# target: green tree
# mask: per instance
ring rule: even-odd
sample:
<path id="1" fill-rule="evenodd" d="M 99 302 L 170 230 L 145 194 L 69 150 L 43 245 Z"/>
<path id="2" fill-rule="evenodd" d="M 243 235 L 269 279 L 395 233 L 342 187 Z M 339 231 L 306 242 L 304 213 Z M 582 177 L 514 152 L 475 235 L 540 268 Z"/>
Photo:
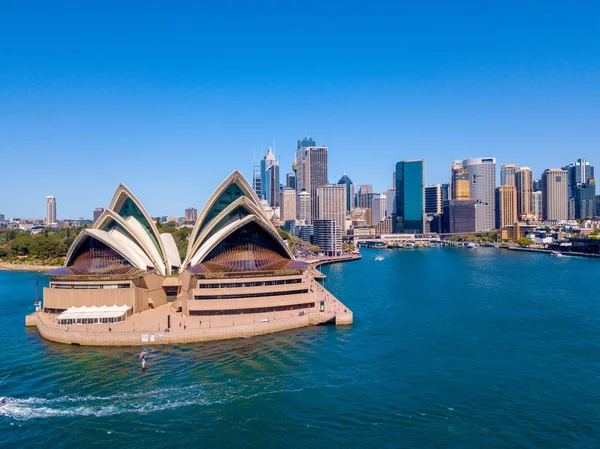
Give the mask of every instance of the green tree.
<path id="1" fill-rule="evenodd" d="M 516 240 L 516 243 L 521 246 L 529 246 L 533 244 L 534 243 L 532 239 L 522 237 Z"/>

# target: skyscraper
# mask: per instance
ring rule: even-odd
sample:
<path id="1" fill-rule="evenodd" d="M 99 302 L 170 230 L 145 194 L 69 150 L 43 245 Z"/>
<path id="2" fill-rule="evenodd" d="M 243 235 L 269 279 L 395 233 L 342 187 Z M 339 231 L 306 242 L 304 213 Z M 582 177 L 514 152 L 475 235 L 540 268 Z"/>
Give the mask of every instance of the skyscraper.
<path id="1" fill-rule="evenodd" d="M 46 213 L 45 222 L 46 226 L 54 226 L 57 224 L 56 211 L 56 200 L 54 196 L 46 196 Z"/>
<path id="2" fill-rule="evenodd" d="M 442 214 L 442 190 L 440 184 L 430 184 L 425 186 L 425 214 Z"/>
<path id="3" fill-rule="evenodd" d="M 339 184 L 337 185 L 330 185 L 322 186 L 317 189 L 318 203 L 318 219 L 323 220 L 333 220 L 343 233 L 346 229 L 346 198 L 347 190 L 345 185 Z"/>
<path id="4" fill-rule="evenodd" d="M 314 221 L 313 229 L 314 235 L 314 242 L 326 256 L 338 256 L 342 254 L 342 245 L 341 230 L 337 225 L 333 219 L 318 219 Z"/>
<path id="5" fill-rule="evenodd" d="M 471 199 L 475 200 L 475 206 L 476 210 L 475 215 L 476 220 L 475 223 L 476 232 L 486 232 L 494 229 L 495 221 L 495 198 L 496 176 L 496 159 L 490 157 L 486 158 L 474 158 L 463 160 L 463 166 L 469 170 L 470 186 L 470 190 Z"/>
<path id="6" fill-rule="evenodd" d="M 281 191 L 280 200 L 280 217 L 282 221 L 295 220 L 297 216 L 296 201 L 296 191 L 291 189 L 285 189 Z"/>
<path id="7" fill-rule="evenodd" d="M 383 191 L 386 196 L 387 200 L 386 199 L 387 207 L 387 215 L 389 216 L 396 215 L 396 191 L 395 186 L 394 188 Z"/>
<path id="8" fill-rule="evenodd" d="M 451 174 L 451 199 L 458 200 L 467 200 L 471 198 L 470 191 L 470 185 L 469 170 L 463 166 L 463 163 L 459 161 L 455 161 L 452 165 Z"/>
<path id="9" fill-rule="evenodd" d="M 568 179 L 569 197 L 573 198 L 575 195 L 576 188 L 578 185 L 587 183 L 589 179 L 594 178 L 594 168 L 585 158 L 580 158 L 574 163 L 572 163 L 562 169 L 568 171 Z"/>
<path id="10" fill-rule="evenodd" d="M 517 214 L 518 218 L 533 214 L 532 196 L 533 190 L 533 173 L 529 167 L 522 167 L 517 170 L 515 178 L 516 178 L 517 200 Z"/>
<path id="11" fill-rule="evenodd" d="M 261 167 L 261 161 L 257 162 L 254 159 L 253 172 L 253 179 L 252 186 L 259 199 L 263 198 L 262 186 Z"/>
<path id="12" fill-rule="evenodd" d="M 373 185 L 369 184 L 367 185 L 359 185 L 357 195 L 357 207 L 365 209 L 369 209 L 372 208 L 372 202 L 374 195 L 373 189 Z"/>
<path id="13" fill-rule="evenodd" d="M 296 188 L 296 177 L 295 173 L 289 173 L 287 174 L 286 175 L 286 186 L 288 189 L 292 189 L 295 190 Z"/>
<path id="14" fill-rule="evenodd" d="M 271 207 L 275 208 L 279 206 L 280 185 L 279 180 L 279 162 L 276 160 L 271 148 L 269 148 L 268 152 L 262 160 L 260 165 L 261 173 L 261 191 L 264 198 Z"/>
<path id="15" fill-rule="evenodd" d="M 93 212 L 93 223 L 95 223 L 104 211 L 104 208 L 100 207 L 96 208 L 95 208 Z"/>
<path id="16" fill-rule="evenodd" d="M 598 212 L 596 209 L 596 187 L 594 178 L 588 178 L 586 183 L 582 183 L 578 184 L 575 190 L 575 218 L 578 219 L 593 218 Z"/>
<path id="17" fill-rule="evenodd" d="M 311 196 L 307 191 L 303 190 L 297 196 L 297 220 L 303 220 L 309 222 L 311 221 Z"/>
<path id="18" fill-rule="evenodd" d="M 505 164 L 501 166 L 501 185 L 509 185 L 516 186 L 516 181 L 515 177 L 518 166 L 515 164 Z"/>
<path id="19" fill-rule="evenodd" d="M 424 200 L 424 159 L 400 161 L 396 165 L 396 216 L 394 233 L 414 233 L 423 234 L 425 225 Z"/>
<path id="20" fill-rule="evenodd" d="M 298 141 L 298 148 L 296 154 L 296 181 L 297 201 L 300 201 L 300 193 L 304 190 L 310 194 L 311 205 L 310 210 L 310 222 L 318 217 L 317 188 L 328 184 L 328 165 L 327 161 L 328 147 L 318 147 L 311 144 L 316 143 L 310 138 L 306 138 Z M 300 209 L 297 214 L 300 215 Z M 304 146 L 310 144 L 312 146 Z"/>
<path id="21" fill-rule="evenodd" d="M 543 199 L 543 195 L 541 190 L 537 190 L 532 193 L 532 213 L 538 220 L 542 220 L 543 213 L 542 212 L 543 208 L 542 203 Z"/>
<path id="22" fill-rule="evenodd" d="M 185 209 L 184 220 L 186 222 L 195 222 L 197 219 L 197 209 L 192 207 Z"/>
<path id="23" fill-rule="evenodd" d="M 544 221 L 565 220 L 568 218 L 568 188 L 567 171 L 560 169 L 548 169 L 543 172 L 542 179 L 542 193 L 543 197 L 542 206 L 542 217 Z"/>
<path id="24" fill-rule="evenodd" d="M 456 234 L 475 232 L 475 200 L 446 200 L 443 204 L 442 227 L 442 233 Z"/>
<path id="25" fill-rule="evenodd" d="M 495 188 L 496 220 L 496 229 L 500 229 L 510 225 L 514 225 L 517 221 L 517 193 L 515 185 L 503 185 Z"/>
<path id="26" fill-rule="evenodd" d="M 354 196 L 354 186 L 352 182 L 348 176 L 345 173 L 339 181 L 338 180 L 338 185 L 346 185 L 346 203 L 347 213 L 349 213 L 352 207 L 353 200 Z"/>
<path id="27" fill-rule="evenodd" d="M 372 223 L 376 225 L 376 224 L 385 219 L 388 214 L 387 207 L 387 196 L 384 194 L 378 195 L 376 194 L 372 201 Z"/>

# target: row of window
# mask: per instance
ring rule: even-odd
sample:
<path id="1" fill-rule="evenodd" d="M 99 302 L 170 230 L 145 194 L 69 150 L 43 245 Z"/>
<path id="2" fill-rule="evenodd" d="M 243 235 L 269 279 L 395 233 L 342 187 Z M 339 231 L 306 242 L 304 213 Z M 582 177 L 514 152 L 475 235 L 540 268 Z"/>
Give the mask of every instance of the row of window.
<path id="1" fill-rule="evenodd" d="M 58 320 L 58 325 L 68 325 L 89 324 L 106 324 L 115 323 L 123 321 L 125 317 L 120 317 L 116 318 L 112 317 L 110 318 L 90 318 L 70 319 L 66 319 Z"/>
<path id="2" fill-rule="evenodd" d="M 309 289 L 302 289 L 298 290 L 285 291 L 271 292 L 264 292 L 241 294 L 234 294 L 202 296 L 194 296 L 194 300 L 203 300 L 226 299 L 230 299 L 251 298 L 258 297 L 277 296 L 286 295 L 307 293 Z"/>
<path id="3" fill-rule="evenodd" d="M 111 289 L 130 288 L 130 283 L 118 284 L 60 284 L 52 283 L 50 288 L 63 289 Z"/>
<path id="4" fill-rule="evenodd" d="M 230 288 L 253 287 L 257 287 L 278 285 L 295 284 L 303 282 L 301 278 L 296 278 L 294 279 L 290 279 L 270 281 L 256 282 L 221 283 L 207 284 L 199 283 L 198 288 Z"/>
<path id="5" fill-rule="evenodd" d="M 241 309 L 213 310 L 192 310 L 188 313 L 192 316 L 204 316 L 227 315 L 250 314 L 259 313 L 263 313 L 294 310 L 311 308 L 315 307 L 315 302 L 310 302 L 308 303 L 280 306 L 260 307 Z"/>

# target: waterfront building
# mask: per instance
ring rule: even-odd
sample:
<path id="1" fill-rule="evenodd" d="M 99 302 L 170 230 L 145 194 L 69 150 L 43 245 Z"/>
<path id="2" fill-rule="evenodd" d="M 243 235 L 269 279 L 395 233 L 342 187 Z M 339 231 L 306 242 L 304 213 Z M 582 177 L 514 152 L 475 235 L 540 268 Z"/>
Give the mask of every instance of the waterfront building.
<path id="1" fill-rule="evenodd" d="M 288 188 L 281 190 L 280 201 L 280 219 L 285 222 L 291 221 L 295 220 L 297 216 L 296 203 L 296 191 Z"/>
<path id="2" fill-rule="evenodd" d="M 496 188 L 495 192 L 496 198 L 495 197 L 496 211 L 496 229 L 501 229 L 514 224 L 518 221 L 517 216 L 517 193 L 515 185 L 503 185 Z"/>
<path id="3" fill-rule="evenodd" d="M 329 219 L 318 219 L 313 221 L 313 230 L 314 234 L 313 239 L 314 244 L 318 246 L 321 252 L 326 256 L 338 256 L 342 254 L 342 232 L 340 228 L 336 223 L 335 220 Z"/>
<path id="4" fill-rule="evenodd" d="M 442 190 L 440 184 L 430 184 L 425 186 L 425 214 L 442 214 Z"/>
<path id="5" fill-rule="evenodd" d="M 383 194 L 379 195 L 375 195 L 372 202 L 372 223 L 376 225 L 383 220 L 388 214 L 387 200 L 387 196 Z"/>
<path id="6" fill-rule="evenodd" d="M 294 190 L 296 190 L 296 177 L 295 173 L 287 173 L 286 176 L 286 188 Z"/>
<path id="7" fill-rule="evenodd" d="M 298 148 L 296 152 L 296 182 L 297 200 L 300 201 L 300 193 L 304 190 L 310 194 L 311 205 L 310 210 L 310 221 L 314 220 L 318 215 L 318 204 L 317 189 L 328 184 L 328 147 L 315 146 L 313 138 L 306 138 L 298 141 Z M 297 214 L 300 215 L 299 209 Z M 312 144 L 309 146 L 305 145 Z"/>
<path id="8" fill-rule="evenodd" d="M 279 161 L 277 161 L 271 148 L 270 147 L 267 153 L 260 163 L 261 175 L 261 192 L 263 197 L 272 208 L 277 208 L 279 205 L 279 194 L 280 190 L 279 175 Z"/>
<path id="9" fill-rule="evenodd" d="M 517 215 L 519 218 L 533 214 L 532 196 L 533 190 L 533 173 L 529 167 L 522 167 L 517 170 L 515 178 L 516 178 L 517 200 Z"/>
<path id="10" fill-rule="evenodd" d="M 593 218 L 598 213 L 596 209 L 596 187 L 594 178 L 589 178 L 586 183 L 581 183 L 576 186 L 575 191 L 574 204 L 575 202 L 575 218 L 578 219 Z"/>
<path id="11" fill-rule="evenodd" d="M 338 185 L 344 185 L 346 188 L 346 205 L 347 209 L 346 212 L 349 213 L 353 205 L 354 197 L 354 186 L 350 178 L 345 174 L 340 179 L 338 182 Z"/>
<path id="12" fill-rule="evenodd" d="M 300 220 L 304 220 L 310 224 L 311 220 L 311 209 L 312 203 L 310 194 L 304 190 L 297 195 L 297 218 Z"/>
<path id="13" fill-rule="evenodd" d="M 449 200 L 444 202 L 443 206 L 442 225 L 442 232 L 451 234 L 468 233 L 475 232 L 475 200 Z"/>
<path id="14" fill-rule="evenodd" d="M 375 195 L 373 191 L 373 185 L 360 185 L 358 188 L 356 207 L 363 208 L 372 208 L 372 200 Z"/>
<path id="15" fill-rule="evenodd" d="M 92 224 L 93 222 L 94 224 L 104 211 L 104 208 L 100 207 L 96 208 L 95 208 L 93 212 L 93 219 Z"/>
<path id="16" fill-rule="evenodd" d="M 393 226 L 392 225 L 393 219 L 392 215 L 388 215 L 381 221 L 375 225 L 375 231 L 376 235 L 388 234 L 392 234 L 393 230 Z"/>
<path id="17" fill-rule="evenodd" d="M 538 220 L 542 220 L 543 214 L 542 209 L 543 211 L 543 207 L 542 203 L 543 199 L 543 195 L 541 190 L 537 190 L 537 191 L 532 192 L 532 213 Z"/>
<path id="18" fill-rule="evenodd" d="M 543 196 L 542 207 L 542 219 L 545 221 L 568 220 L 568 188 L 567 171 L 560 169 L 548 169 L 543 172 L 542 179 L 542 192 Z"/>
<path id="19" fill-rule="evenodd" d="M 451 199 L 456 200 L 467 200 L 471 199 L 469 169 L 464 167 L 462 161 L 454 161 L 451 170 Z"/>
<path id="20" fill-rule="evenodd" d="M 347 189 L 345 185 L 341 184 L 334 185 L 328 185 L 317 188 L 318 204 L 318 220 L 333 220 L 337 227 L 343 232 L 345 232 L 346 220 L 345 221 L 347 206 L 346 207 Z"/>
<path id="21" fill-rule="evenodd" d="M 495 198 L 496 176 L 496 159 L 491 157 L 485 158 L 474 158 L 463 160 L 463 166 L 469 170 L 470 186 L 470 191 L 471 199 L 475 200 L 476 206 L 476 220 L 475 227 L 476 232 L 486 232 L 494 229 L 495 215 Z"/>
<path id="22" fill-rule="evenodd" d="M 509 185 L 516 186 L 516 173 L 519 167 L 515 164 L 503 164 L 501 167 L 501 185 Z"/>
<path id="23" fill-rule="evenodd" d="M 159 234 L 155 224 L 141 203 L 125 185 L 119 185 L 109 206 L 93 226 L 80 232 L 69 250 L 63 267 L 46 273 L 50 278 L 49 287 L 44 289 L 43 310 L 27 317 L 27 322 L 36 325 L 44 338 L 66 343 L 104 345 L 128 345 L 178 343 L 261 334 L 333 320 L 348 323 L 352 322 L 351 313 L 314 280 L 313 272 L 306 263 L 297 261 L 268 219 L 255 192 L 239 172 L 235 171 L 214 191 L 202 210 L 191 233 L 183 263 L 171 233 Z M 318 224 L 322 243 L 332 255 L 341 253 L 341 237 L 332 220 L 321 220 Z M 173 318 L 185 325 L 168 332 Z M 328 228 L 333 242 L 326 241 Z M 86 325 L 85 332 L 81 332 L 79 325 Z"/>
<path id="24" fill-rule="evenodd" d="M 57 227 L 56 210 L 56 200 L 54 196 L 46 196 L 46 210 L 45 225 L 50 226 Z"/>
<path id="25" fill-rule="evenodd" d="M 422 159 L 400 161 L 396 165 L 396 206 L 395 233 L 405 233 L 422 234 L 424 231 L 425 215 L 424 192 L 424 160 Z"/>
<path id="26" fill-rule="evenodd" d="M 192 207 L 185 209 L 184 217 L 184 221 L 187 222 L 195 222 L 197 219 L 197 209 Z"/>

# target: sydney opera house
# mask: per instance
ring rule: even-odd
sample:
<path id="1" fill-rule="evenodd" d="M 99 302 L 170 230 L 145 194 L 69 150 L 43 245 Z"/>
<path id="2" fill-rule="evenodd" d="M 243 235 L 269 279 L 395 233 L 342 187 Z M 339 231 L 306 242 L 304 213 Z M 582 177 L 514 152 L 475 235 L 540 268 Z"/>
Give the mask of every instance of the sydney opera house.
<path id="1" fill-rule="evenodd" d="M 322 323 L 351 324 L 353 313 L 314 279 L 321 274 L 308 264 L 297 260 L 268 219 L 255 192 L 241 174 L 235 171 L 224 180 L 207 201 L 194 225 L 183 261 L 171 233 L 160 234 L 153 220 L 137 197 L 124 185 L 119 185 L 108 207 L 94 224 L 80 233 L 69 250 L 63 267 L 46 272 L 50 279 L 49 287 L 45 288 L 41 309 L 27 317 L 27 325 L 36 326 L 44 338 L 63 343 L 97 345 L 125 345 L 179 343 L 251 336 Z"/>

